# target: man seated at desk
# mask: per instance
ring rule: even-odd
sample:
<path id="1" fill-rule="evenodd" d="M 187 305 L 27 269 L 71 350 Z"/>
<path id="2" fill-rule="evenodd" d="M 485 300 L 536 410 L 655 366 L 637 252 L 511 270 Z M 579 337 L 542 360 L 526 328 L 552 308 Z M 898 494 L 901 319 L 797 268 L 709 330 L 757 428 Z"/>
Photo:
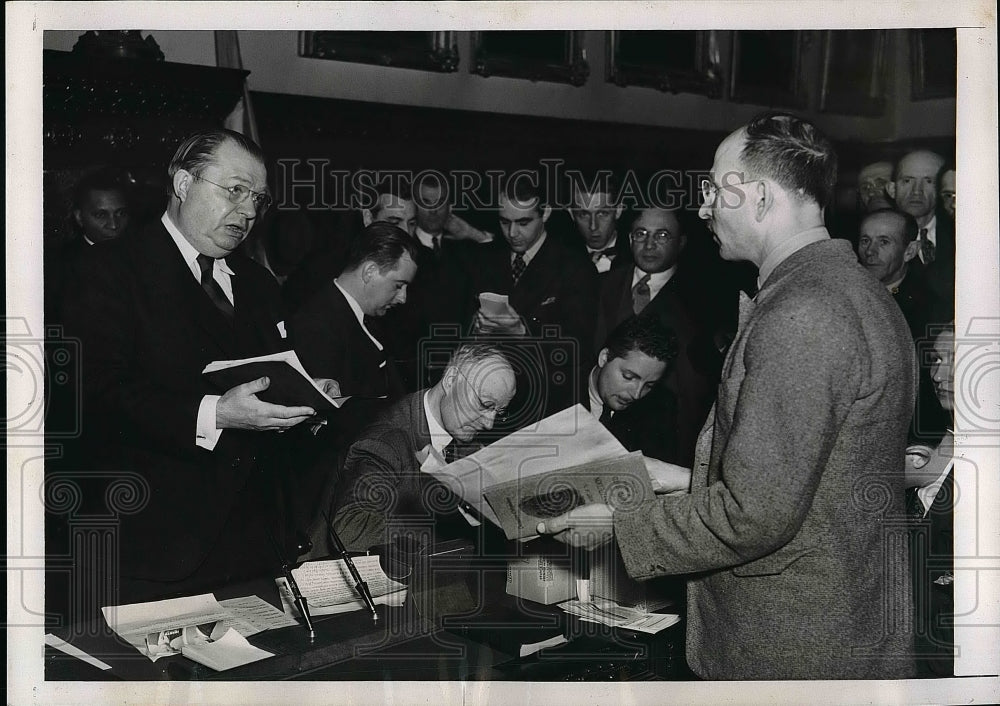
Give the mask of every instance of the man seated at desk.
<path id="1" fill-rule="evenodd" d="M 477 434 L 491 430 L 498 417 L 503 415 L 515 392 L 515 376 L 510 364 L 498 347 L 486 343 L 470 343 L 461 346 L 453 355 L 440 381 L 433 387 L 407 395 L 387 410 L 364 431 L 348 452 L 332 520 L 334 528 L 350 551 L 362 551 L 410 532 L 411 528 L 432 528 L 432 541 L 470 537 L 472 529 L 461 508 L 459 499 L 422 467 L 429 454 L 438 454 L 446 463 L 456 459 L 458 443 L 470 442 Z"/>
<path id="2" fill-rule="evenodd" d="M 661 382 L 677 356 L 677 342 L 673 332 L 663 326 L 655 316 L 643 315 L 627 319 L 612 331 L 598 355 L 597 364 L 590 370 L 580 400 L 629 451 L 641 450 L 646 456 L 676 463 L 677 447 L 677 405 L 675 397 Z"/>

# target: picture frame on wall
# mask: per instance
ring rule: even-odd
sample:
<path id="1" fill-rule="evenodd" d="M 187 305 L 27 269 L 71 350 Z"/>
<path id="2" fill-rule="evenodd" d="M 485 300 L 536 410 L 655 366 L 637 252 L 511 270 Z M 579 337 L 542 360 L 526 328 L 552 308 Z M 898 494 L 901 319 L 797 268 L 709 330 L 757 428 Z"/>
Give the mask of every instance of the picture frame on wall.
<path id="1" fill-rule="evenodd" d="M 721 96 L 722 85 L 718 31 L 681 31 L 626 30 L 606 32 L 607 81 L 619 86 L 638 86 L 674 93 L 684 92 L 695 93 L 717 98 Z"/>
<path id="2" fill-rule="evenodd" d="M 805 108 L 805 96 L 801 58 L 805 40 L 805 32 L 797 30 L 755 30 L 751 31 L 733 31 L 732 36 L 732 54 L 730 80 L 730 99 L 735 102 L 792 108 Z"/>
<path id="3" fill-rule="evenodd" d="M 957 37 L 955 28 L 926 28 L 910 30 L 911 78 L 911 99 L 915 101 L 943 98 L 957 97 Z"/>
<path id="4" fill-rule="evenodd" d="M 527 30 L 523 31 L 477 31 L 471 33 L 472 54 L 473 60 L 469 71 L 484 77 L 497 76 L 526 79 L 532 81 L 546 81 L 566 83 L 579 87 L 587 81 L 590 71 L 582 41 L 582 32 L 576 31 Z"/>
<path id="5" fill-rule="evenodd" d="M 882 115 L 885 110 L 885 95 L 888 82 L 887 70 L 888 32 L 884 30 L 826 30 L 823 39 L 823 58 L 820 109 L 825 112 L 853 115 L 874 116 Z"/>
<path id="6" fill-rule="evenodd" d="M 440 72 L 456 72 L 459 64 L 459 54 L 455 31 L 301 31 L 299 35 L 299 56 L 306 58 L 323 59 Z"/>

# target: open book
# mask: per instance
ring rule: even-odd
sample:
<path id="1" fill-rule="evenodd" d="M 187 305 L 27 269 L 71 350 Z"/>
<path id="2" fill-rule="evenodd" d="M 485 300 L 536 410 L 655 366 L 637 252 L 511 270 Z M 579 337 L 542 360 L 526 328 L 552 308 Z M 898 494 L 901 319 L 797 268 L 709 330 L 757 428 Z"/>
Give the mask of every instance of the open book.
<path id="1" fill-rule="evenodd" d="M 252 358 L 210 362 L 203 371 L 203 375 L 222 392 L 267 375 L 270 380 L 270 387 L 256 396 L 263 401 L 286 406 L 309 406 L 319 414 L 328 413 L 340 408 L 350 397 L 331 398 L 309 376 L 294 350 Z"/>

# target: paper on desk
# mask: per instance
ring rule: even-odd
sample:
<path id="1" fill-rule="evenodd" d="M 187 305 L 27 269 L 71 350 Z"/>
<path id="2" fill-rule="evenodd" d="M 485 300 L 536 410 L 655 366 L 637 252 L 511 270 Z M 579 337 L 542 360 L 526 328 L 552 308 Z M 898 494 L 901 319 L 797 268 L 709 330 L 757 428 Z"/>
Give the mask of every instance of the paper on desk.
<path id="1" fill-rule="evenodd" d="M 273 654 L 250 644 L 245 637 L 234 629 L 230 628 L 219 638 L 212 641 L 193 645 L 186 645 L 182 647 L 181 651 L 184 656 L 217 671 L 223 671 L 274 656 Z"/>
<path id="2" fill-rule="evenodd" d="M 106 621 L 113 631 L 134 646 L 139 652 L 155 661 L 160 657 L 178 653 L 175 649 L 151 650 L 147 644 L 147 636 L 199 626 L 206 626 L 227 620 L 230 616 L 211 593 L 203 595 L 119 606 L 108 606 L 101 609 Z"/>
<path id="3" fill-rule="evenodd" d="M 302 594 L 307 600 L 310 613 L 314 615 L 324 615 L 364 609 L 366 605 L 356 590 L 354 581 L 343 560 L 309 561 L 291 572 Z M 377 555 L 352 557 L 358 571 L 367 584 L 376 604 L 395 606 L 402 605 L 406 595 L 406 586 L 389 578 L 382 569 Z M 277 577 L 276 582 L 285 612 L 290 615 L 298 615 L 291 592 L 284 577 Z"/>
<path id="4" fill-rule="evenodd" d="M 299 624 L 296 620 L 256 595 L 218 601 L 220 605 L 226 610 L 230 617 L 221 623 L 223 628 L 233 628 L 245 638 L 263 631 L 293 626 Z"/>
<path id="5" fill-rule="evenodd" d="M 44 637 L 44 643 L 84 662 L 103 670 L 107 670 L 112 668 L 112 666 L 103 661 L 94 657 L 75 646 L 48 632 Z"/>
<path id="6" fill-rule="evenodd" d="M 483 498 L 483 493 L 492 486 L 554 470 L 563 469 L 593 461 L 607 460 L 627 455 L 627 451 L 615 437 L 581 405 L 575 405 L 500 439 L 472 454 L 437 470 L 434 475 L 482 515 L 500 527 L 499 519 Z"/>
<path id="7" fill-rule="evenodd" d="M 559 604 L 560 608 L 570 614 L 578 616 L 584 621 L 602 624 L 612 627 L 639 631 L 654 634 L 678 622 L 680 617 L 674 614 L 666 614 L 646 613 L 640 610 L 619 605 L 615 602 L 605 599 L 595 599 L 589 602 L 572 600 Z"/>

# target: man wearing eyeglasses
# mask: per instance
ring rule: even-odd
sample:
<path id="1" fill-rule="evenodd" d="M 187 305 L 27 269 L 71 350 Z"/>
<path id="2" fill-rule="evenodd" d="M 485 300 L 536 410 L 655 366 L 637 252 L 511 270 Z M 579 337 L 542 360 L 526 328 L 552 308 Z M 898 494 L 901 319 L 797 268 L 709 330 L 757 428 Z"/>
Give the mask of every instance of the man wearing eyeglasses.
<path id="1" fill-rule="evenodd" d="M 236 132 L 212 129 L 189 137 L 178 149 L 169 165 L 170 195 L 163 218 L 137 234 L 94 249 L 77 290 L 66 306 L 67 331 L 81 339 L 82 365 L 83 438 L 91 469 L 106 469 L 135 495 L 119 505 L 109 490 L 110 510 L 119 521 L 117 536 L 120 563 L 107 567 L 110 556 L 87 556 L 82 560 L 104 574 L 95 599 L 107 605 L 210 589 L 226 581 L 267 570 L 275 558 L 268 532 L 281 543 L 288 535 L 273 500 L 285 487 L 287 468 L 278 474 L 269 462 L 285 432 L 313 416 L 311 407 L 269 404 L 257 396 L 270 386 L 266 377 L 226 390 L 214 390 L 201 375 L 206 364 L 214 360 L 240 359 L 287 350 L 277 287 L 267 271 L 234 252 L 270 204 L 263 155 L 256 144 Z M 336 395 L 336 382 L 317 381 Z"/>
<path id="2" fill-rule="evenodd" d="M 689 574 L 686 655 L 693 672 L 706 679 L 839 679 L 906 678 L 914 675 L 912 633 L 907 633 L 912 608 L 906 540 L 890 528 L 905 517 L 904 480 L 895 470 L 903 463 L 916 386 L 915 355 L 906 322 L 883 285 L 863 270 L 847 241 L 831 239 L 822 220 L 836 183 L 836 155 L 829 140 L 808 122 L 787 114 L 764 114 L 729 135 L 717 149 L 700 214 L 707 221 L 726 259 L 751 261 L 758 266 L 760 289 L 754 300 L 742 298 L 738 333 L 726 356 L 714 412 L 699 438 L 689 494 L 659 496 L 632 511 L 615 512 L 605 505 L 586 505 L 537 528 L 577 546 L 591 546 L 614 537 L 631 578 L 641 580 L 666 575 Z"/>
<path id="3" fill-rule="evenodd" d="M 679 258 L 688 241 L 675 212 L 660 208 L 645 208 L 638 213 L 631 226 L 629 238 L 634 266 L 614 269 L 602 278 L 594 350 L 600 352 L 609 333 L 627 318 L 644 312 L 660 321 L 663 326 L 675 332 L 678 340 L 678 357 L 663 383 L 677 406 L 677 443 L 674 457 L 665 460 L 687 466 L 692 463 L 696 438 L 715 396 L 711 378 L 701 371 L 715 362 L 692 359 L 703 346 L 691 345 L 706 337 L 689 303 L 690 287 L 685 282 L 687 273 L 681 273 Z"/>
<path id="4" fill-rule="evenodd" d="M 459 499 L 433 476 L 435 469 L 464 455 L 480 434 L 490 431 L 503 416 L 515 392 L 515 374 L 503 351 L 494 344 L 478 342 L 462 345 L 452 356 L 438 384 L 403 397 L 364 430 L 347 454 L 341 484 L 334 496 L 336 507 L 332 517 L 334 528 L 350 551 L 363 551 L 375 545 L 390 543 L 397 536 L 408 536 L 423 543 L 478 536 L 480 528 L 471 527 L 479 521 L 466 514 Z"/>

